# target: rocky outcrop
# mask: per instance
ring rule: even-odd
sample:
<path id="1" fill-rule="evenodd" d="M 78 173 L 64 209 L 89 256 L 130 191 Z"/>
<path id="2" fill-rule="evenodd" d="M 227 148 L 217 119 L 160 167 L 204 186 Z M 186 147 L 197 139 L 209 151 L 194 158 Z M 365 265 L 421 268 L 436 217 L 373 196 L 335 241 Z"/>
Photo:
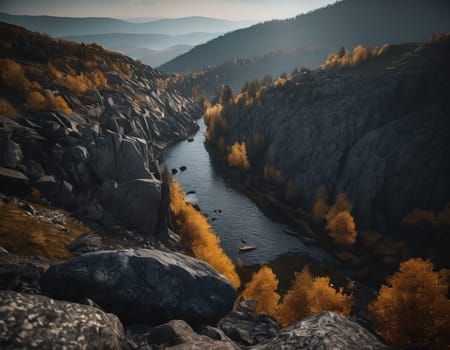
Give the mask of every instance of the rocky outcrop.
<path id="1" fill-rule="evenodd" d="M 215 323 L 232 308 L 237 292 L 226 279 L 206 263 L 177 253 L 168 253 L 156 250 L 132 250 L 106 251 L 85 254 L 69 261 L 50 267 L 42 277 L 42 287 L 44 292 L 54 297 L 77 301 L 83 298 L 89 298 L 106 310 L 119 316 L 124 323 L 135 323 L 158 324 L 174 319 L 182 319 L 193 324 Z"/>
<path id="2" fill-rule="evenodd" d="M 149 332 L 147 335 L 147 341 L 148 345 L 161 346 L 167 349 L 171 349 L 188 350 L 192 349 L 205 350 L 209 349 L 232 350 L 236 350 L 240 348 L 230 340 L 221 330 L 209 326 L 204 333 L 209 333 L 209 336 L 196 333 L 185 321 L 179 320 L 174 320 L 153 328 Z"/>
<path id="3" fill-rule="evenodd" d="M 383 55 L 362 64 L 358 67 L 326 71 L 319 69 L 312 72 L 305 70 L 295 74 L 283 82 L 263 90 L 258 101 L 247 106 L 243 103 L 230 107 L 225 113 L 228 124 L 227 144 L 231 145 L 238 140 L 247 144 L 247 153 L 252 153 L 252 139 L 255 134 L 264 135 L 266 150 L 263 163 L 279 168 L 285 179 L 292 179 L 306 206 L 311 207 L 315 199 L 315 194 L 321 185 L 325 185 L 332 202 L 340 191 L 345 193 L 354 205 L 353 213 L 360 229 L 367 227 L 383 230 L 390 224 L 399 224 L 403 216 L 414 208 L 422 208 L 436 211 L 442 209 L 450 200 L 450 168 L 448 164 L 450 149 L 448 138 L 450 131 L 450 96 L 449 41 L 437 45 L 425 44 L 393 46 Z"/>
<path id="4" fill-rule="evenodd" d="M 385 345 L 375 336 L 361 326 L 334 312 L 322 312 L 311 316 L 282 330 L 273 338 L 267 342 L 256 346 L 252 349 L 265 350 L 274 349 L 281 350 L 285 349 L 326 350 L 387 350 L 390 348 Z"/>
<path id="5" fill-rule="evenodd" d="M 218 327 L 229 337 L 238 344 L 242 346 L 249 346 L 258 344 L 266 341 L 275 336 L 279 332 L 280 328 L 274 319 L 270 316 L 266 314 L 255 314 L 254 309 L 257 303 L 250 301 L 242 301 L 237 305 L 236 310 L 231 312 L 219 322 Z"/>
<path id="6" fill-rule="evenodd" d="M 124 348 L 126 338 L 123 327 L 118 318 L 114 315 L 105 313 L 93 307 L 62 301 L 56 301 L 43 296 L 22 294 L 10 291 L 0 291 L 0 347 L 5 350 L 12 349 L 63 349 L 97 349 L 120 350 Z"/>

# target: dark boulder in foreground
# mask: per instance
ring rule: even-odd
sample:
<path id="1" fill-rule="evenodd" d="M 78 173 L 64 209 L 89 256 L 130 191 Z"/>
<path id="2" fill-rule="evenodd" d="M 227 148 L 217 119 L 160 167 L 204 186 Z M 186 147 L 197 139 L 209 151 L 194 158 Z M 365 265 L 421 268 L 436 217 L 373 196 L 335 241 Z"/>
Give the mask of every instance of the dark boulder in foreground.
<path id="1" fill-rule="evenodd" d="M 106 349 L 111 350 L 124 348 L 126 339 L 123 327 L 119 319 L 114 315 L 105 313 L 93 307 L 62 301 L 56 301 L 43 296 L 22 294 L 10 291 L 0 291 L 0 349 L 6 349 L 81 349 Z"/>
<path id="2" fill-rule="evenodd" d="M 221 275 L 205 262 L 176 253 L 169 253 L 156 250 L 137 249 L 135 250 L 104 251 L 85 254 L 69 261 L 50 267 L 43 276 L 41 285 L 44 292 L 57 298 L 77 301 L 86 297 L 91 299 L 107 311 L 114 313 L 127 323 L 159 324 L 174 319 L 182 319 L 193 324 L 205 324 L 215 323 L 232 308 L 236 295 L 234 287 Z"/>
<path id="3" fill-rule="evenodd" d="M 327 311 L 315 314 L 282 330 L 273 338 L 267 342 L 256 346 L 253 349 L 267 350 L 272 349 L 283 350 L 281 349 L 330 350 L 387 350 L 390 348 L 385 345 L 374 335 L 358 324 L 337 313 Z"/>

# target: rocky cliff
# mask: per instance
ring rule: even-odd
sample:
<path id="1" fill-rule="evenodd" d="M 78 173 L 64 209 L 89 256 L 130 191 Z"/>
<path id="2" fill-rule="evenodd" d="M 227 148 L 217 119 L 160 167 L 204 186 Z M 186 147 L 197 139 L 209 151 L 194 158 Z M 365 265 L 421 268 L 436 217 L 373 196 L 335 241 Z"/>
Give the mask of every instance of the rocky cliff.
<path id="1" fill-rule="evenodd" d="M 264 135 L 265 144 L 264 162 L 281 170 L 284 179 L 292 179 L 307 207 L 311 208 L 317 191 L 321 185 L 325 186 L 332 201 L 341 192 L 346 194 L 353 204 L 355 218 L 359 228 L 369 227 L 384 230 L 391 224 L 400 224 L 402 217 L 416 207 L 440 211 L 450 200 L 450 169 L 449 165 L 450 153 L 449 133 L 450 129 L 450 41 L 444 40 L 438 43 L 390 46 L 381 56 L 374 57 L 360 64 L 331 69 L 303 70 L 285 79 L 281 78 L 270 87 L 261 90 L 257 99 L 253 101 L 243 98 L 227 107 L 223 113 L 229 126 L 225 142 L 230 145 L 237 141 L 246 143 L 248 152 L 252 152 L 252 141 L 256 134 Z"/>
<path id="2" fill-rule="evenodd" d="M 41 197 L 69 209 L 85 219 L 102 224 L 118 221 L 148 236 L 156 235 L 163 231 L 165 212 L 163 195 L 167 195 L 159 179 L 158 159 L 167 146 L 188 136 L 197 128 L 194 118 L 200 113 L 193 100 L 165 87 L 163 74 L 119 54 L 105 50 L 96 45 L 79 45 L 71 42 L 59 41 L 9 25 L 1 24 L 2 63 L 1 67 L 0 162 L 2 180 L 1 191 L 11 194 L 28 195 L 37 189 Z"/>

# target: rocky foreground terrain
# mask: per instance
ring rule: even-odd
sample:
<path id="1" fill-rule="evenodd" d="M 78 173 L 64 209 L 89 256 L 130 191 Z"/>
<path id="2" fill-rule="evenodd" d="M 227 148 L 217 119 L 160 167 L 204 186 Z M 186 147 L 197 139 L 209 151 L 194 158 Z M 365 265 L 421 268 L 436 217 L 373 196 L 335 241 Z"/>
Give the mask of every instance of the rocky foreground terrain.
<path id="1" fill-rule="evenodd" d="M 0 119 L 0 333 L 0 349 L 232 349 L 258 347 L 266 349 L 296 348 L 303 349 L 386 349 L 381 341 L 358 324 L 333 313 L 317 314 L 282 331 L 270 316 L 254 314 L 254 302 L 242 302 L 235 306 L 237 292 L 229 282 L 206 263 L 177 252 L 179 237 L 167 228 L 168 188 L 161 182 L 157 159 L 167 146 L 186 137 L 197 128 L 194 119 L 200 112 L 193 100 L 165 88 L 163 75 L 122 56 L 106 52 L 97 46 L 81 46 L 55 40 L 1 23 L 2 60 L 0 89 L 3 109 Z M 99 84 L 84 79 L 89 74 L 107 79 Z M 83 59 L 93 60 L 87 72 Z"/>

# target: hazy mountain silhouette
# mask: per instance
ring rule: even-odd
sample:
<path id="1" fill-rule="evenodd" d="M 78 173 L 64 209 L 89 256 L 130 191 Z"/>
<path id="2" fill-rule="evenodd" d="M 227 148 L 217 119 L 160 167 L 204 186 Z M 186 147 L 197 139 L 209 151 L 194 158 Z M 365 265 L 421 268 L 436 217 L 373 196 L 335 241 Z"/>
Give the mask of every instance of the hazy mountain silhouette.
<path id="1" fill-rule="evenodd" d="M 336 51 L 340 46 L 351 47 L 361 44 L 372 46 L 387 43 L 397 43 L 417 41 L 424 41 L 432 33 L 450 30 L 450 2 L 446 0 L 399 0 L 395 1 L 385 0 L 344 0 L 318 10 L 286 20 L 278 20 L 262 23 L 221 36 L 205 44 L 199 45 L 187 53 L 165 64 L 159 68 L 169 72 L 184 71 L 194 71 L 212 65 L 217 65 L 235 58 L 239 58 L 263 56 L 273 50 L 277 50 L 296 47 L 320 49 L 325 53 L 315 64 L 320 64 L 326 56 L 326 52 Z M 297 65 L 303 65 L 300 60 Z"/>
<path id="2" fill-rule="evenodd" d="M 134 47 L 125 47 L 117 48 L 117 51 L 121 52 L 126 55 L 134 59 L 139 60 L 143 63 L 154 67 L 158 66 L 192 49 L 192 46 L 188 45 L 176 45 L 171 47 L 159 50 L 154 50 L 146 48 Z"/>
<path id="3" fill-rule="evenodd" d="M 62 38 L 80 43 L 96 43 L 109 49 L 118 50 L 116 49 L 126 47 L 143 48 L 158 50 L 165 49 L 177 45 L 187 45 L 194 46 L 212 39 L 221 34 L 215 33 L 192 33 L 180 35 L 145 34 L 117 33 L 109 33 L 107 34 L 96 34 L 86 35 L 66 36 Z"/>
<path id="4" fill-rule="evenodd" d="M 63 17 L 41 16 L 12 15 L 4 13 L 0 13 L 0 21 L 21 26 L 32 31 L 36 31 L 48 34 L 55 37 L 74 35 L 117 33 L 154 34 L 179 35 L 194 32 L 224 33 L 254 24 L 257 21 L 233 21 L 204 17 L 190 17 L 170 19 L 163 19 L 142 23 L 135 23 L 117 19 L 98 17 L 81 18 Z"/>

